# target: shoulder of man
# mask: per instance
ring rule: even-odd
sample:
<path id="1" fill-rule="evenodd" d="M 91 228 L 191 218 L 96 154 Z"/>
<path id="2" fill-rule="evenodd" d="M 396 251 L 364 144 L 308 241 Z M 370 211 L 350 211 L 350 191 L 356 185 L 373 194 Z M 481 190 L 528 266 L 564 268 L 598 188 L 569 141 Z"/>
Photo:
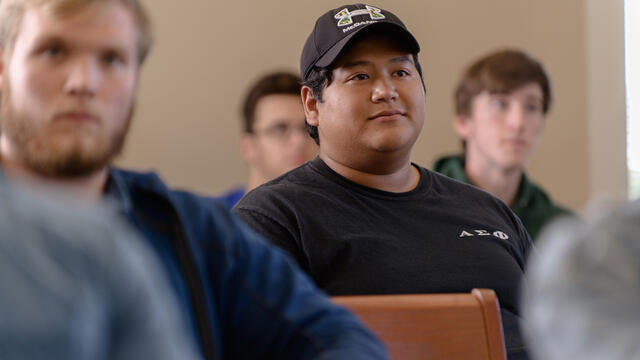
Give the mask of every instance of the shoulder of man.
<path id="1" fill-rule="evenodd" d="M 574 212 L 554 202 L 544 189 L 535 183 L 531 181 L 525 176 L 524 179 L 526 188 L 525 192 L 529 195 L 524 200 L 528 202 L 519 206 L 531 206 L 543 209 L 547 213 L 550 218 L 560 215 L 575 215 Z"/>
<path id="2" fill-rule="evenodd" d="M 175 206 L 180 205 L 195 208 L 200 207 L 200 210 L 205 210 L 212 211 L 221 215 L 228 214 L 225 210 L 225 205 L 223 200 L 217 197 L 204 196 L 190 191 L 169 188 L 165 182 L 154 172 L 137 172 L 116 168 L 112 168 L 112 175 L 120 178 L 129 190 L 134 192 L 139 191 L 144 191 L 152 193 L 168 200 Z"/>
<path id="3" fill-rule="evenodd" d="M 295 205 L 299 201 L 304 199 L 305 195 L 313 191 L 313 187 L 318 179 L 317 174 L 311 173 L 312 171 L 307 163 L 255 188 L 247 193 L 240 200 L 233 208 L 233 213 L 238 213 L 238 209 L 244 209 L 257 207 L 262 208 L 271 208 L 276 206 L 281 210 L 289 206 L 284 206 L 283 202 L 289 205 Z M 294 199 L 296 201 L 289 201 Z"/>
<path id="4" fill-rule="evenodd" d="M 300 244 L 300 217 L 303 213 L 307 216 L 318 208 L 317 196 L 321 196 L 322 191 L 317 191 L 317 185 L 314 180 L 322 177 L 317 174 L 310 174 L 309 170 L 301 167 L 262 185 L 249 192 L 233 207 L 232 212 L 248 225 L 252 229 L 265 238 L 271 243 L 281 248 L 294 257 L 300 266 L 305 267 L 306 260 Z"/>
<path id="5" fill-rule="evenodd" d="M 167 186 L 154 171 L 143 172 L 133 171 L 115 167 L 110 168 L 111 176 L 117 177 L 126 183 L 127 187 L 138 187 L 150 190 L 163 191 L 167 191 L 169 190 Z"/>
<path id="6" fill-rule="evenodd" d="M 171 189 L 154 172 L 142 173 L 118 169 L 112 169 L 112 174 L 120 179 L 122 183 L 126 186 L 135 208 L 145 213 L 169 220 L 174 217 L 185 233 L 190 235 L 186 237 L 196 248 L 207 247 L 211 250 L 217 249 L 225 252 L 234 251 L 236 238 L 249 239 L 254 238 L 245 224 L 235 218 L 222 200 L 218 198 L 202 196 L 188 191 Z"/>

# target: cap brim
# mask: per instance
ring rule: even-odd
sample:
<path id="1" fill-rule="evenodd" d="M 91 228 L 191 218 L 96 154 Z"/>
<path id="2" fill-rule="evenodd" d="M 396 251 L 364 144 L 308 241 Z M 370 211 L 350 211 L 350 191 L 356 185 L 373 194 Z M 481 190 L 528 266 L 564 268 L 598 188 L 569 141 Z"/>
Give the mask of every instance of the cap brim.
<path id="1" fill-rule="evenodd" d="M 374 29 L 378 29 L 381 27 L 388 27 L 405 36 L 405 39 L 411 53 L 417 54 L 420 50 L 420 47 L 417 41 L 409 31 L 395 23 L 381 21 L 364 26 L 363 26 L 339 41 L 315 62 L 315 66 L 320 67 L 328 67 L 335 61 L 342 52 L 352 41 L 356 35 L 361 35 Z"/>

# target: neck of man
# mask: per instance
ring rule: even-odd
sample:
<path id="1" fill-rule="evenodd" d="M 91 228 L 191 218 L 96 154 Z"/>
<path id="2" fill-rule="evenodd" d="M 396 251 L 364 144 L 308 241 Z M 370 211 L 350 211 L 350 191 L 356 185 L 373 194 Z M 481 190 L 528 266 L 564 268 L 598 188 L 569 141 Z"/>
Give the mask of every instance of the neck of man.
<path id="1" fill-rule="evenodd" d="M 106 166 L 90 174 L 82 176 L 64 177 L 48 177 L 35 172 L 13 157 L 3 149 L 0 149 L 0 162 L 4 175 L 9 181 L 21 183 L 39 187 L 53 188 L 57 191 L 62 191 L 82 198 L 91 201 L 99 200 L 103 195 L 108 177 L 108 167 Z"/>
<path id="2" fill-rule="evenodd" d="M 390 162 L 385 159 L 380 160 L 378 163 L 367 161 L 366 166 L 361 166 L 357 164 L 345 164 L 337 160 L 321 150 L 319 156 L 332 170 L 344 177 L 354 182 L 364 186 L 388 192 L 399 193 L 410 191 L 416 188 L 420 180 L 420 172 L 410 162 L 408 156 L 400 161 Z"/>
<path id="3" fill-rule="evenodd" d="M 465 172 L 470 181 L 475 185 L 497 197 L 510 207 L 513 206 L 521 182 L 523 171 L 522 167 L 505 168 L 489 161 L 483 162 L 478 159 L 472 159 L 467 153 L 465 161 Z"/>

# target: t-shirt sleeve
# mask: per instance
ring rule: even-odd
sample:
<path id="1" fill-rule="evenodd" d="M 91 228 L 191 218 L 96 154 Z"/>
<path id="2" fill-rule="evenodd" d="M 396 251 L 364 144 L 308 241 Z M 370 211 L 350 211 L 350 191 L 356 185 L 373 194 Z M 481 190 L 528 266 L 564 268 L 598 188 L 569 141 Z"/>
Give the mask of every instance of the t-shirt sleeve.
<path id="1" fill-rule="evenodd" d="M 241 219 L 255 231 L 266 238 L 270 242 L 276 246 L 283 249 L 296 260 L 299 266 L 308 272 L 309 268 L 308 262 L 298 236 L 299 231 L 297 231 L 294 216 L 287 216 L 287 211 L 283 210 L 277 206 L 275 202 L 265 201 L 260 201 L 260 195 L 253 192 L 247 197 L 246 195 L 231 211 Z"/>
<path id="2" fill-rule="evenodd" d="M 492 213 L 497 218 L 501 218 L 505 225 L 511 228 L 514 235 L 512 240 L 510 243 L 510 252 L 522 270 L 525 270 L 528 255 L 532 248 L 532 238 L 524 226 L 520 218 L 505 204 L 494 196 L 493 198 L 496 203 L 496 211 Z"/>
<path id="3" fill-rule="evenodd" d="M 530 235 L 525 228 L 521 220 L 514 213 L 510 211 L 512 219 L 517 235 L 515 246 L 518 253 L 516 258 L 524 270 L 526 268 L 526 264 L 529 253 L 532 249 L 533 245 L 532 239 Z"/>

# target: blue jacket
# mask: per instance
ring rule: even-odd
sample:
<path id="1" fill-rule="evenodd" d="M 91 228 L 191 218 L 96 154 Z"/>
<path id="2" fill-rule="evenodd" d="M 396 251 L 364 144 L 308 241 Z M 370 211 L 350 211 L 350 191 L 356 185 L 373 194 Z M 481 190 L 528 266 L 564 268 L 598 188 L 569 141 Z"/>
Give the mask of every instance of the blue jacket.
<path id="1" fill-rule="evenodd" d="M 312 282 L 286 255 L 269 245 L 260 237 L 229 213 L 222 202 L 196 196 L 190 193 L 170 190 L 154 173 L 143 174 L 111 169 L 106 193 L 119 202 L 125 215 L 159 254 L 181 302 L 185 315 L 191 322 L 206 359 L 382 359 L 387 357 L 384 348 L 352 315 L 342 308 L 332 305 L 325 295 L 314 286 Z"/>

